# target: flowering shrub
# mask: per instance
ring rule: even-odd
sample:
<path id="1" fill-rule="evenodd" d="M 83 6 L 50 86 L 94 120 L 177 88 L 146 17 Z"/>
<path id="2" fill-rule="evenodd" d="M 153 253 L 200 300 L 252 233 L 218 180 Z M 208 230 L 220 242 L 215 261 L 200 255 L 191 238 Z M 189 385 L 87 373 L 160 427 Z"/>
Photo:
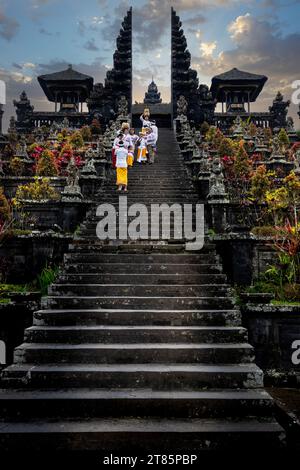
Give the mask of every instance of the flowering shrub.
<path id="1" fill-rule="evenodd" d="M 4 223 L 6 221 L 10 219 L 11 215 L 11 210 L 10 205 L 4 193 L 4 191 L 2 187 L 0 187 L 0 223 Z"/>
<path id="2" fill-rule="evenodd" d="M 20 185 L 17 190 L 15 198 L 13 199 L 13 203 L 16 207 L 20 206 L 22 200 L 36 201 L 55 200 L 59 199 L 59 195 L 56 191 L 50 184 L 48 178 L 43 178 L 35 177 L 34 182 L 27 185 Z"/>
<path id="3" fill-rule="evenodd" d="M 80 148 L 84 145 L 84 141 L 81 132 L 77 131 L 70 136 L 69 141 L 70 145 L 76 149 Z"/>
<path id="4" fill-rule="evenodd" d="M 92 133 L 90 127 L 88 126 L 83 126 L 80 131 L 81 134 L 84 141 L 84 142 L 88 142 L 91 141 L 92 137 Z"/>
<path id="5" fill-rule="evenodd" d="M 16 176 L 20 176 L 24 174 L 25 166 L 23 161 L 18 157 L 14 157 L 11 161 L 9 167 L 12 174 L 12 175 Z"/>
<path id="6" fill-rule="evenodd" d="M 264 203 L 265 201 L 267 191 L 270 190 L 272 183 L 271 177 L 274 176 L 274 173 L 267 170 L 265 165 L 260 165 L 253 173 L 250 180 L 251 184 L 250 191 L 250 195 L 252 198 L 253 202 L 260 203 Z"/>
<path id="7" fill-rule="evenodd" d="M 58 166 L 54 156 L 53 152 L 47 149 L 45 149 L 41 154 L 38 160 L 38 162 L 36 168 L 36 174 L 39 176 L 57 176 L 58 172 Z"/>

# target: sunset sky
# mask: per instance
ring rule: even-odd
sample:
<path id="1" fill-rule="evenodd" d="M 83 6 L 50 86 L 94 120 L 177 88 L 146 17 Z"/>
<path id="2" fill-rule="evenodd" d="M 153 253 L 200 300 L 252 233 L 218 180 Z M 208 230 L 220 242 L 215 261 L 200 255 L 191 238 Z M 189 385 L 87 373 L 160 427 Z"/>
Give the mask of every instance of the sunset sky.
<path id="1" fill-rule="evenodd" d="M 165 102 L 170 100 L 170 7 L 173 6 L 181 17 L 192 58 L 192 66 L 197 69 L 200 82 L 210 84 L 212 76 L 235 67 L 248 71 L 267 75 L 269 79 L 263 93 L 253 109 L 266 110 L 279 88 L 288 99 L 292 92 L 291 83 L 300 78 L 299 54 L 300 40 L 300 0 L 227 0 L 175 0 L 171 2 L 163 0 L 133 0 L 129 2 L 122 0 L 0 0 L 0 41 L 1 45 L 0 78 L 7 83 L 7 103 L 4 129 L 13 111 L 12 101 L 24 88 L 36 109 L 43 110 L 53 109 L 53 104 L 48 103 L 36 79 L 37 75 L 64 69 L 70 63 L 79 71 L 94 76 L 95 82 L 103 80 L 107 70 L 111 67 L 116 38 L 123 18 L 129 6 L 133 6 L 134 40 L 134 101 L 141 101 L 153 74 Z M 291 104 L 290 112 L 298 129 L 300 121 L 296 114 L 298 108 Z"/>

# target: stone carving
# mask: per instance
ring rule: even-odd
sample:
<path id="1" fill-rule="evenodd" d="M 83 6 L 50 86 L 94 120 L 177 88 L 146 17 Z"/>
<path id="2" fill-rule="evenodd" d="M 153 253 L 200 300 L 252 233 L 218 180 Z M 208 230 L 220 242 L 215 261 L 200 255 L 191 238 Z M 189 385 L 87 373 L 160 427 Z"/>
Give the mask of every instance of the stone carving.
<path id="1" fill-rule="evenodd" d="M 67 117 L 64 117 L 64 118 L 61 124 L 61 128 L 64 129 L 69 129 L 70 127 L 70 123 Z"/>
<path id="2" fill-rule="evenodd" d="M 290 106 L 290 100 L 284 101 L 283 96 L 279 90 L 274 101 L 273 102 L 272 106 L 268 107 L 271 114 L 272 120 L 272 127 L 276 130 L 280 130 L 280 128 L 286 128 L 287 126 L 287 119 L 286 119 L 289 106 Z"/>
<path id="3" fill-rule="evenodd" d="M 181 95 L 178 100 L 177 103 L 177 113 L 178 117 L 181 117 L 182 115 L 187 116 L 188 104 L 184 96 L 182 95 Z"/>
<path id="4" fill-rule="evenodd" d="M 16 133 L 17 129 L 16 128 L 16 121 L 14 116 L 11 116 L 9 124 L 8 131 L 9 134 Z"/>
<path id="5" fill-rule="evenodd" d="M 286 159 L 284 153 L 283 153 L 281 144 L 279 139 L 277 135 L 273 138 L 272 142 L 272 146 L 271 161 L 274 162 L 286 162 Z"/>
<path id="6" fill-rule="evenodd" d="M 296 131 L 294 127 L 294 121 L 292 117 L 287 117 L 287 132 L 289 137 L 292 141 L 294 140 L 298 140 Z"/>
<path id="7" fill-rule="evenodd" d="M 97 175 L 97 172 L 95 166 L 95 162 L 94 157 L 96 153 L 97 155 L 97 150 L 93 150 L 91 147 L 86 151 L 85 156 L 85 163 L 82 169 L 81 174 L 85 176 L 93 176 Z"/>
<path id="8" fill-rule="evenodd" d="M 17 130 L 20 132 L 30 131 L 33 126 L 33 116 L 34 106 L 32 106 L 29 100 L 25 91 L 23 91 L 20 96 L 19 101 L 15 100 L 14 99 L 13 103 L 16 109 L 17 119 Z"/>
<path id="9" fill-rule="evenodd" d="M 199 145 L 202 143 L 202 136 L 200 131 L 195 131 L 194 138 L 196 144 Z"/>
<path id="10" fill-rule="evenodd" d="M 233 129 L 233 137 L 237 137 L 238 138 L 244 135 L 244 130 L 242 124 L 242 120 L 240 116 L 237 116 L 237 117 L 234 122 Z"/>
<path id="11" fill-rule="evenodd" d="M 210 183 L 210 188 L 209 193 L 207 198 L 211 202 L 216 203 L 220 203 L 229 202 L 227 193 L 225 187 L 224 181 L 223 168 L 221 163 L 219 157 L 215 156 L 213 160 L 211 168 Z"/>
<path id="12" fill-rule="evenodd" d="M 74 201 L 79 200 L 83 198 L 79 184 L 79 171 L 76 165 L 74 156 L 72 156 L 69 162 L 66 170 L 67 174 L 67 183 L 62 194 L 62 201 Z"/>
<path id="13" fill-rule="evenodd" d="M 123 117 L 127 117 L 128 113 L 128 102 L 125 96 L 123 94 L 118 101 L 117 112 L 118 116 Z"/>
<path id="14" fill-rule="evenodd" d="M 27 150 L 27 146 L 26 139 L 24 135 L 21 135 L 20 141 L 17 146 L 15 156 L 19 158 L 25 162 L 31 162 Z"/>

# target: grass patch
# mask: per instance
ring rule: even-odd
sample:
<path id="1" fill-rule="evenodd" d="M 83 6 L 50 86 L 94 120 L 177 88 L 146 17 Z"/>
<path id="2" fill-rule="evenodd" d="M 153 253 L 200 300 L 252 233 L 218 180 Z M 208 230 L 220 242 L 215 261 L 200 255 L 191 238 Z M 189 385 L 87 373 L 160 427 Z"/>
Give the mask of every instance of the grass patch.
<path id="1" fill-rule="evenodd" d="M 299 306 L 300 308 L 300 302 L 294 301 L 276 300 L 272 300 L 271 303 L 272 305 L 279 306 Z"/>
<path id="2" fill-rule="evenodd" d="M 42 295 L 47 295 L 48 291 L 48 287 L 54 282 L 58 274 L 59 268 L 58 266 L 53 267 L 53 268 L 46 266 L 38 277 L 37 279 L 37 283 Z"/>

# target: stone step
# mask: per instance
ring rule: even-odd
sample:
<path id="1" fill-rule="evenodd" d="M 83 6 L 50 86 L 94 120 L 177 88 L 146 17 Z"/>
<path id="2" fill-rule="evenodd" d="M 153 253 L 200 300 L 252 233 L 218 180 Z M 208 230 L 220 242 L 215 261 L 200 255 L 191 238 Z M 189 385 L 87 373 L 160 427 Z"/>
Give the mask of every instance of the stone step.
<path id="1" fill-rule="evenodd" d="M 208 264 L 220 259 L 213 254 L 202 254 L 201 252 L 198 254 L 178 253 L 174 254 L 164 253 L 165 254 L 157 253 L 153 253 L 149 254 L 145 253 L 142 254 L 138 253 L 133 254 L 119 253 L 102 253 L 98 254 L 92 253 L 69 253 L 65 254 L 64 259 L 67 264 L 68 262 L 75 263 L 85 263 L 89 264 L 92 262 L 93 264 L 98 263 L 125 263 L 129 264 L 146 263 L 156 264 L 160 263 L 171 264 Z"/>
<path id="2" fill-rule="evenodd" d="M 95 199 L 98 204 L 105 202 L 114 202 L 119 203 L 119 196 L 126 194 L 128 203 L 138 203 L 142 202 L 145 204 L 157 203 L 162 204 L 166 204 L 171 205 L 175 203 L 192 203 L 201 202 L 197 194 L 181 192 L 177 192 L 174 194 L 168 194 L 168 198 L 163 194 L 161 194 L 159 190 L 154 191 L 145 193 L 131 191 L 123 192 L 120 194 L 115 188 L 109 193 L 103 194 L 99 193 Z"/>
<path id="3" fill-rule="evenodd" d="M 168 296 L 189 297 L 210 296 L 217 295 L 221 297 L 225 297 L 231 295 L 231 290 L 226 284 L 178 285 L 165 285 L 161 284 L 159 285 L 127 284 L 64 284 L 53 284 L 48 290 L 50 296 L 105 296 L 110 297 L 108 296 L 149 297 L 163 297 Z M 127 282 L 130 282 L 130 274 L 127 280 Z"/>
<path id="4" fill-rule="evenodd" d="M 61 364 L 65 363 L 72 364 L 117 364 L 172 363 L 189 364 L 193 363 L 212 364 L 228 364 L 251 363 L 254 359 L 254 353 L 253 349 L 250 345 L 245 343 L 227 344 L 205 344 L 196 343 L 192 344 L 182 343 L 146 343 L 117 343 L 103 344 L 83 343 L 79 344 L 49 343 L 24 343 L 17 347 L 14 352 L 14 364 L 21 363 L 39 364 L 56 363 Z"/>
<path id="5" fill-rule="evenodd" d="M 171 363 L 161 364 L 139 364 L 132 364 L 22 364 L 14 364 L 5 369 L 2 374 L 3 386 L 26 386 L 30 388 L 35 387 L 75 387 L 95 387 L 112 388 L 122 388 L 130 386 L 136 388 L 149 388 L 161 390 L 177 389 L 181 390 L 205 388 L 211 389 L 218 388 L 239 388 L 243 389 L 254 388 L 259 388 L 263 386 L 263 372 L 254 364 L 220 364 L 216 365 L 208 364 L 175 364 Z"/>
<path id="6" fill-rule="evenodd" d="M 179 274 L 129 274 L 69 274 L 65 275 L 61 274 L 57 279 L 57 283 L 64 284 L 127 284 L 129 281 L 131 285 L 141 284 L 144 285 L 176 285 L 199 284 L 220 284 L 225 283 L 226 277 L 224 274 Z"/>
<path id="7" fill-rule="evenodd" d="M 68 262 L 64 267 L 64 272 L 67 273 L 77 274 L 84 273 L 95 273 L 99 274 L 104 273 L 115 274 L 158 274 L 162 273 L 167 274 L 175 274 L 179 275 L 184 274 L 222 274 L 222 268 L 220 264 L 178 264 L 174 263 L 170 264 L 152 263 L 151 264 L 139 263 L 72 263 Z"/>
<path id="8" fill-rule="evenodd" d="M 35 420 L 24 422 L 9 422 L 0 427 L 0 449 L 4 450 L 32 452 L 75 451 L 81 450 L 97 452 L 97 456 L 108 456 L 112 453 L 118 455 L 129 455 L 134 448 L 134 455 L 160 454 L 191 454 L 199 456 L 199 452 L 211 450 L 231 452 L 244 450 L 246 456 L 250 449 L 255 449 L 255 453 L 268 451 L 275 452 L 282 447 L 284 432 L 280 425 L 274 420 L 269 420 L 249 417 L 236 421 L 223 419 L 181 419 L 159 418 L 155 419 L 117 418 L 79 420 Z"/>
<path id="9" fill-rule="evenodd" d="M 213 343 L 242 343 L 248 341 L 247 330 L 241 327 L 218 327 L 184 326 L 154 326 L 150 325 L 138 326 L 129 324 L 125 326 L 118 325 L 116 326 L 111 325 L 91 326 L 61 326 L 57 327 L 43 326 L 33 326 L 26 329 L 24 338 L 27 343 L 68 343 L 72 344 L 91 343 L 99 344 L 118 343 L 198 343 L 212 344 Z"/>
<path id="10" fill-rule="evenodd" d="M 105 244 L 105 242 L 91 243 L 85 240 L 74 240 L 69 246 L 69 252 L 82 253 L 91 253 L 95 252 L 100 253 L 105 252 L 114 253 L 149 253 L 158 252 L 162 254 L 165 253 L 185 253 L 185 243 L 165 243 L 157 242 L 157 244 L 151 241 L 142 243 L 137 242 L 125 243 L 119 242 L 121 243 L 113 245 L 111 244 Z M 215 246 L 205 244 L 199 253 L 210 253 L 215 251 Z"/>
<path id="11" fill-rule="evenodd" d="M 148 309 L 129 309 L 62 309 L 40 310 L 34 313 L 33 320 L 35 326 L 48 325 L 57 326 L 80 325 L 113 325 L 117 326 L 140 325 L 173 326 L 241 326 L 241 315 L 239 310 L 224 310 L 220 309 L 216 310 L 211 309 L 205 310 L 184 310 L 180 309 L 176 310 Z"/>
<path id="12" fill-rule="evenodd" d="M 139 194 L 146 194 L 152 191 L 159 190 L 171 196 L 174 193 L 180 193 L 182 192 L 190 194 L 195 194 L 194 188 L 190 185 L 186 185 L 186 183 L 182 183 L 180 180 L 176 181 L 171 184 L 162 184 L 162 182 L 157 179 L 150 181 L 145 186 L 145 181 L 143 178 L 135 181 L 130 179 L 130 174 L 128 177 L 128 187 Z M 115 190 L 114 186 L 112 186 Z"/>
<path id="13" fill-rule="evenodd" d="M 42 299 L 42 308 L 56 308 L 68 309 L 72 308 L 85 309 L 92 309 L 96 308 L 109 309 L 119 308 L 130 309 L 172 309 L 176 310 L 187 309 L 221 309 L 221 310 L 234 308 L 234 300 L 228 297 L 204 296 L 186 296 L 188 297 L 160 296 L 155 297 L 145 296 L 64 296 L 49 296 Z"/>
<path id="14" fill-rule="evenodd" d="M 272 416 L 274 404 L 273 400 L 266 391 L 258 389 L 232 390 L 228 389 L 200 391 L 182 391 L 178 390 L 158 391 L 147 389 L 80 389 L 62 389 L 49 389 L 51 390 L 4 389 L 0 390 L 0 403 L 1 415 L 0 426 L 5 418 L 18 419 L 47 417 L 52 419 L 57 418 L 61 419 L 75 417 L 87 418 L 94 417 L 128 417 L 132 416 L 147 417 L 174 417 L 193 418 L 237 416 L 241 417 L 251 413 L 261 417 L 268 411 Z"/>

